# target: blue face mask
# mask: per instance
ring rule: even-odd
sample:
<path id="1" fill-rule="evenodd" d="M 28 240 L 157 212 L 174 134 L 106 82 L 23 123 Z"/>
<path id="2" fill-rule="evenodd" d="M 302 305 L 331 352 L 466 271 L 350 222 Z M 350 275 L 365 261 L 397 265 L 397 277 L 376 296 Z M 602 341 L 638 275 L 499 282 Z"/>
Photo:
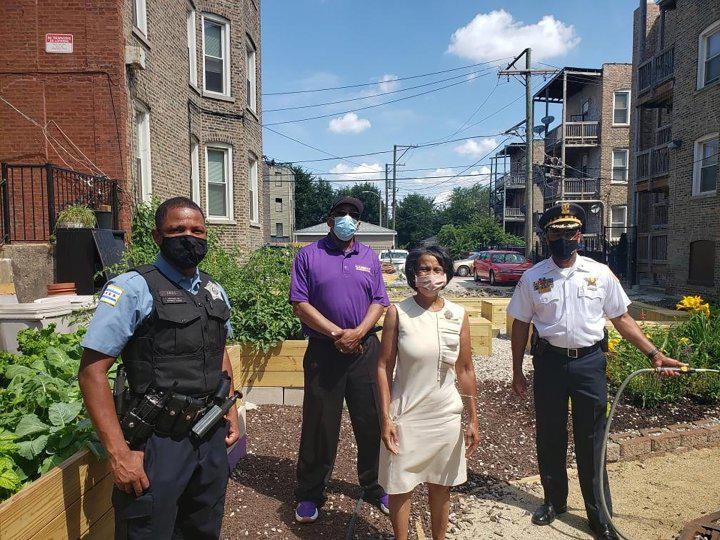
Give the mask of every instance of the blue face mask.
<path id="1" fill-rule="evenodd" d="M 357 230 L 359 222 L 355 220 L 349 215 L 346 215 L 334 218 L 333 232 L 341 241 L 348 241 L 354 236 Z"/>

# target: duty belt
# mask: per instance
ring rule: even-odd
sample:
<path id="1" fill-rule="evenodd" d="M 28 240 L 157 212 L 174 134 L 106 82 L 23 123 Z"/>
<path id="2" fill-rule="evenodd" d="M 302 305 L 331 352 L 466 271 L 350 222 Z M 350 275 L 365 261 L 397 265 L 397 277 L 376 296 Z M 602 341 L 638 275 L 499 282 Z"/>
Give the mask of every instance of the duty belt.
<path id="1" fill-rule="evenodd" d="M 567 357 L 573 359 L 577 359 L 585 356 L 601 348 L 601 341 L 587 347 L 575 348 L 569 348 L 557 347 L 548 342 L 547 340 L 540 338 L 539 342 L 543 342 L 543 352 L 552 352 L 558 355 Z"/>

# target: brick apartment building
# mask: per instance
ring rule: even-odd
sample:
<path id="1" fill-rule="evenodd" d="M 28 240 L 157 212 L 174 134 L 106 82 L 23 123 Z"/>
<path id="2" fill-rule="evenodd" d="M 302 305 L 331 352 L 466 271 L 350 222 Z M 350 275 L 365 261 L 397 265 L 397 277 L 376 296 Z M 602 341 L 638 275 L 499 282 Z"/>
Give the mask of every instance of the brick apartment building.
<path id="1" fill-rule="evenodd" d="M 502 224 L 505 231 L 524 239 L 526 215 L 525 209 L 526 203 L 526 143 L 512 143 L 507 145 L 494 156 L 497 173 L 493 173 L 491 196 L 491 206 L 496 217 Z M 537 175 L 542 173 L 542 165 L 545 157 L 543 140 L 533 140 L 533 165 L 534 185 L 533 194 L 534 224 L 537 223 L 538 215 L 543 212 L 543 197 Z"/>
<path id="2" fill-rule="evenodd" d="M 223 243 L 247 250 L 262 244 L 263 206 L 260 199 L 262 146 L 260 120 L 260 0 L 96 0 L 89 2 L 15 0 L 0 3 L 0 24 L 6 37 L 0 52 L 0 119 L 0 161 L 8 163 L 51 163 L 65 168 L 118 180 L 120 188 L 120 226 L 127 229 L 133 208 L 138 201 L 180 195 L 190 196 L 205 209 L 209 222 L 219 229 Z M 46 226 L 47 217 L 33 216 Z"/>
<path id="3" fill-rule="evenodd" d="M 265 242 L 274 245 L 279 245 L 291 243 L 295 229 L 295 191 L 294 172 L 289 166 L 263 161 L 263 199 L 266 206 L 264 223 L 265 237 Z"/>
<path id="4" fill-rule="evenodd" d="M 720 199 L 718 195 L 718 165 L 720 121 L 720 3 L 679 0 L 661 0 L 652 4 L 642 0 L 634 13 L 633 66 L 632 182 L 628 201 L 632 223 L 637 226 L 636 275 L 638 283 L 660 286 L 675 293 L 690 293 L 720 299 Z"/>
<path id="5" fill-rule="evenodd" d="M 632 66 L 628 64 L 606 63 L 600 68 L 564 67 L 533 95 L 537 114 L 540 108 L 537 104 L 544 104 L 546 112 L 552 104 L 561 106 L 559 124 L 546 133 L 544 149 L 548 175 L 541 175 L 544 209 L 561 200 L 572 200 L 585 208 L 588 218 L 584 235 L 586 250 L 592 252 L 602 252 L 604 242 L 617 242 L 627 226 L 627 191 L 629 166 L 631 78 Z"/>

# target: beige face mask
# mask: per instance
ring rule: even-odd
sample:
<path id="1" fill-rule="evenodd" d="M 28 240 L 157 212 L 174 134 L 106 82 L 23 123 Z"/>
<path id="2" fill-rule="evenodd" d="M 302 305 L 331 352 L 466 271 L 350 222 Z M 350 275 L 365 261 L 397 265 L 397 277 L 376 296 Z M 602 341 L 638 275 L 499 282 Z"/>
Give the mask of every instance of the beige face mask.
<path id="1" fill-rule="evenodd" d="M 444 274 L 440 275 L 432 274 L 431 275 L 418 277 L 416 279 L 416 287 L 422 289 L 427 292 L 432 294 L 437 292 L 445 287 L 447 283 L 447 276 Z"/>

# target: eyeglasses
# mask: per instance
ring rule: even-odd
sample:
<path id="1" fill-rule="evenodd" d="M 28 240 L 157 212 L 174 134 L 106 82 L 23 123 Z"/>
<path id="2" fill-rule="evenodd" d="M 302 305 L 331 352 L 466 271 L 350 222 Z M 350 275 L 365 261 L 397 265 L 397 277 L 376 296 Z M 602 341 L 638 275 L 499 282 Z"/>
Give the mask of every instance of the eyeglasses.
<path id="1" fill-rule="evenodd" d="M 356 212 L 348 211 L 337 211 L 333 213 L 333 217 L 345 217 L 343 216 L 349 215 L 352 219 L 357 220 L 361 219 L 360 218 L 360 213 Z"/>
<path id="2" fill-rule="evenodd" d="M 444 275 L 445 271 L 442 267 L 431 268 L 425 267 L 421 267 L 417 269 L 416 274 L 418 276 L 427 276 L 431 274 L 438 275 Z"/>

